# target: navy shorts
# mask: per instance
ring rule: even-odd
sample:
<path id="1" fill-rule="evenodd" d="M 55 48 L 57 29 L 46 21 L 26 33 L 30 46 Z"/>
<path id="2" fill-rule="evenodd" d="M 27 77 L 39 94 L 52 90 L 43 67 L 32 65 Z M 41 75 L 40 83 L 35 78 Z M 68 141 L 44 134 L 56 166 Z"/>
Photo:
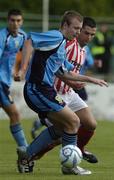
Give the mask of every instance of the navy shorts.
<path id="1" fill-rule="evenodd" d="M 78 93 L 81 98 L 85 101 L 89 100 L 88 99 L 88 95 L 86 91 L 85 87 L 79 90 L 73 90 L 77 93 Z"/>
<path id="2" fill-rule="evenodd" d="M 52 112 L 57 112 L 63 109 L 65 105 L 65 102 L 61 99 L 62 98 L 58 96 L 57 93 L 54 88 L 47 85 L 38 85 L 31 83 L 26 83 L 24 87 L 24 97 L 27 104 L 32 110 L 39 114 L 40 118 L 44 118 L 47 117 L 47 113 Z"/>

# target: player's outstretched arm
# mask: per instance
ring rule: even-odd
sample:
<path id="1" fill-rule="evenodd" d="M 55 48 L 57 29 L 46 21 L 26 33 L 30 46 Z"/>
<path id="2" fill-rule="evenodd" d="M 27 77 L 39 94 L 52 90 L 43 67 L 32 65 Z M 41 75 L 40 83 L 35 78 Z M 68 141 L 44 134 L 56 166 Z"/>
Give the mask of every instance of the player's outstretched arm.
<path id="1" fill-rule="evenodd" d="M 69 71 L 71 72 L 64 72 L 63 74 L 59 75 L 59 78 L 64 81 L 68 80 L 77 81 L 87 82 L 99 85 L 100 86 L 104 86 L 108 87 L 108 83 L 105 81 L 101 79 L 98 79 L 93 77 L 77 74 L 76 73 Z"/>

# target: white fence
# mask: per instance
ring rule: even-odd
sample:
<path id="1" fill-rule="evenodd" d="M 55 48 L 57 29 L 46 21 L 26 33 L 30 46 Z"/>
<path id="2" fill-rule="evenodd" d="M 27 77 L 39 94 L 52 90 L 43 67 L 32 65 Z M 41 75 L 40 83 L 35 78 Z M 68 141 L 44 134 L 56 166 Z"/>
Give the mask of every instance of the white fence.
<path id="1" fill-rule="evenodd" d="M 107 87 L 101 87 L 94 85 L 88 85 L 87 87 L 88 97 L 89 95 L 88 103 L 92 110 L 94 114 L 97 119 L 101 119 L 114 120 L 114 84 L 109 84 L 109 85 L 108 89 Z"/>

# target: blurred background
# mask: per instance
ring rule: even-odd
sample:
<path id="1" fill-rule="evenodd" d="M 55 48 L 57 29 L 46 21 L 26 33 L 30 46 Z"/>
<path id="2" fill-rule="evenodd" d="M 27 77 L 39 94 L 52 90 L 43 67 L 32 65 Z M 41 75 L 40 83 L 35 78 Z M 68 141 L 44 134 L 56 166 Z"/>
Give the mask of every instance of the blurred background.
<path id="1" fill-rule="evenodd" d="M 73 0 L 34 0 L 36 1 L 30 0 L 14 0 L 11 4 L 11 1 L 7 0 L 1 0 L 0 3 L 0 28 L 4 27 L 6 25 L 6 21 L 7 11 L 12 8 L 18 8 L 22 10 L 24 15 L 24 23 L 23 28 L 26 32 L 31 31 L 45 31 L 49 29 L 52 29 L 59 28 L 59 24 L 61 17 L 62 14 L 67 10 L 73 9 L 79 12 L 84 16 L 91 16 L 96 19 L 98 30 L 98 34 L 97 32 L 96 37 L 93 42 L 89 45 L 91 49 L 91 51 L 96 63 L 96 60 L 102 60 L 103 62 L 102 67 L 94 67 L 92 68 L 92 72 L 102 75 L 105 75 L 105 79 L 112 82 L 114 81 L 114 27 L 114 17 L 113 4 L 113 0 L 108 1 L 106 0 Z"/>
<path id="2" fill-rule="evenodd" d="M 94 62 L 98 66 L 92 66 L 87 70 L 87 74 L 88 74 L 104 78 L 107 82 L 111 83 L 109 89 L 100 89 L 96 86 L 91 89 L 91 85 L 87 87 L 87 90 L 90 95 L 89 102 L 92 107 L 97 117 L 100 112 L 99 118 L 106 118 L 113 119 L 114 115 L 113 109 L 114 103 L 114 99 L 113 95 L 114 89 L 113 85 L 114 81 L 114 17 L 113 0 L 85 0 L 39 0 L 13 0 L 12 2 L 8 0 L 0 0 L 0 28 L 6 27 L 6 19 L 8 10 L 13 8 L 17 8 L 22 10 L 24 16 L 24 20 L 23 29 L 27 32 L 32 31 L 36 31 L 40 32 L 52 29 L 59 29 L 59 23 L 64 12 L 68 10 L 75 10 L 79 12 L 84 16 L 91 16 L 96 20 L 97 24 L 97 32 L 95 37 L 91 44 L 89 44 L 90 49 Z M 19 93 L 16 89 L 18 88 L 14 88 L 14 95 Z M 109 111 L 107 116 L 106 110 L 109 106 Z M 98 102 L 101 103 L 98 108 Z M 24 109 L 21 104 L 21 109 L 24 110 Z"/>

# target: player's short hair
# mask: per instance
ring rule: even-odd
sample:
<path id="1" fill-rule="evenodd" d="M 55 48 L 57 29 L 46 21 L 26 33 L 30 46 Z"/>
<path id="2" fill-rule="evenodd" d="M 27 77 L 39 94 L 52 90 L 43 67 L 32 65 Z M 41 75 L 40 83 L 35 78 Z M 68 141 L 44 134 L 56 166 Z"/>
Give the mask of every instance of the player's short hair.
<path id="1" fill-rule="evenodd" d="M 90 26 L 88 27 L 95 28 L 97 26 L 95 20 L 93 18 L 89 17 L 84 17 L 83 20 L 83 24 L 82 28 L 86 27 L 84 26 Z"/>
<path id="2" fill-rule="evenodd" d="M 63 27 L 64 23 L 68 23 L 66 24 L 70 25 L 73 18 L 77 18 L 81 23 L 83 20 L 83 16 L 79 13 L 77 11 L 71 10 L 70 11 L 66 11 L 63 16 L 61 22 L 61 27 Z"/>
<path id="3" fill-rule="evenodd" d="M 8 19 L 9 19 L 11 15 L 17 15 L 18 17 L 18 15 L 22 16 L 22 14 L 21 10 L 17 9 L 12 9 L 8 11 L 8 17 L 7 15 Z"/>

